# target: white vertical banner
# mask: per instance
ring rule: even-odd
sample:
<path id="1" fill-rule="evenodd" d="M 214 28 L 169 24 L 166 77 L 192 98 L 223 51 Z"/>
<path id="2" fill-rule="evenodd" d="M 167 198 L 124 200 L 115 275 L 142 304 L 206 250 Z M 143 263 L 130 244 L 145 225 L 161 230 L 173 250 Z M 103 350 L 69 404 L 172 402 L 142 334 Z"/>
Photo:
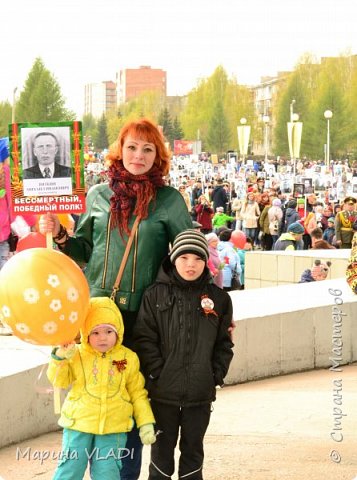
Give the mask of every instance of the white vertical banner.
<path id="1" fill-rule="evenodd" d="M 249 125 L 242 125 L 237 127 L 238 142 L 239 146 L 240 154 L 244 156 L 247 155 L 248 148 L 251 128 Z"/>
<path id="2" fill-rule="evenodd" d="M 295 159 L 300 158 L 300 151 L 302 131 L 303 122 L 287 122 L 288 139 L 290 158 Z"/>

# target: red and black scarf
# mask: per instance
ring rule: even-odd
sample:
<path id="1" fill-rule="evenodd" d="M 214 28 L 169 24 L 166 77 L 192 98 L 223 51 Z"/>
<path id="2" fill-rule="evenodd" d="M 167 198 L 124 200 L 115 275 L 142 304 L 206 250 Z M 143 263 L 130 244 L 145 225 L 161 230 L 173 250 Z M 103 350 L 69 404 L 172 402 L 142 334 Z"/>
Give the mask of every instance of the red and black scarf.
<path id="1" fill-rule="evenodd" d="M 150 201 L 155 199 L 157 188 L 163 187 L 166 184 L 158 167 L 154 164 L 150 171 L 142 175 L 134 175 L 128 172 L 124 167 L 122 161 L 117 161 L 109 167 L 108 178 L 109 176 L 109 185 L 113 193 L 110 202 L 111 210 L 114 220 L 111 225 L 118 228 L 122 237 L 124 232 L 128 235 L 130 235 L 129 223 L 131 215 L 139 215 L 143 219 L 147 218 L 148 214 L 148 209 Z"/>

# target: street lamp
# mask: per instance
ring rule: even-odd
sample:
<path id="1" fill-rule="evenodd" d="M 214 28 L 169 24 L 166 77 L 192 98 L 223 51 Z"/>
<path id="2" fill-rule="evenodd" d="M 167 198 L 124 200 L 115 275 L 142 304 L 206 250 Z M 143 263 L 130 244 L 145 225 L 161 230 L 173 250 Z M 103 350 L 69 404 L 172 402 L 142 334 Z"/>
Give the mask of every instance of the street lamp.
<path id="1" fill-rule="evenodd" d="M 327 134 L 326 153 L 326 167 L 329 168 L 330 162 L 330 119 L 332 118 L 333 114 L 331 110 L 327 110 L 324 112 L 324 116 L 327 121 Z"/>
<path id="2" fill-rule="evenodd" d="M 262 121 L 263 120 L 265 126 L 264 129 L 264 140 L 265 158 L 265 163 L 267 163 L 268 159 L 268 126 L 270 119 L 271 118 L 267 115 L 263 115 Z"/>
<path id="3" fill-rule="evenodd" d="M 290 155 L 293 166 L 293 174 L 295 178 L 296 172 L 296 160 L 300 155 L 300 149 L 302 130 L 302 122 L 299 122 L 299 115 L 293 112 L 293 105 L 295 104 L 295 100 L 292 100 L 290 107 L 290 121 L 287 125 L 288 133 L 288 139 Z"/>
<path id="4" fill-rule="evenodd" d="M 240 120 L 240 126 L 237 126 L 237 131 L 240 154 L 242 155 L 242 165 L 244 165 L 245 157 L 247 154 L 251 127 L 248 125 L 246 125 L 247 121 L 247 119 L 243 117 Z"/>

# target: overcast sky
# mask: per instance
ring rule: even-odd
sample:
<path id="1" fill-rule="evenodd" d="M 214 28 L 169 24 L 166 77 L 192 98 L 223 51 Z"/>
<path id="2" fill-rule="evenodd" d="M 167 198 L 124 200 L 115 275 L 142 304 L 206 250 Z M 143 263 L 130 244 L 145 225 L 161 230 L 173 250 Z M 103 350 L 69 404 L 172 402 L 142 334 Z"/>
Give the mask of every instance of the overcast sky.
<path id="1" fill-rule="evenodd" d="M 40 57 L 59 83 L 68 108 L 82 115 L 84 104 L 84 84 L 115 79 L 116 72 L 122 68 L 135 68 L 144 65 L 167 70 L 167 95 L 182 95 L 195 87 L 199 78 L 210 76 L 218 65 L 222 65 L 230 76 L 235 74 L 240 84 L 258 84 L 261 76 L 276 75 L 278 71 L 292 70 L 302 54 L 310 52 L 317 56 L 334 56 L 350 51 L 357 55 L 357 0 L 221 0 L 13 0 L 2 2 L 0 32 L 1 57 L 0 84 L 0 101 L 8 99 L 11 103 L 14 87 L 20 92 L 36 57 Z"/>

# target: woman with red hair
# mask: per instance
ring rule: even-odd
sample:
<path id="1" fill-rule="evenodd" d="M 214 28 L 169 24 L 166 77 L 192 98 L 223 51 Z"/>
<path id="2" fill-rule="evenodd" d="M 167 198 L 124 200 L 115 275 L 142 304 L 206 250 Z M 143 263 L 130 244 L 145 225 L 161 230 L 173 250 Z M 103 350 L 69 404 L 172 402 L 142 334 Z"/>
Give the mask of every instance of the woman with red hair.
<path id="1" fill-rule="evenodd" d="M 48 214 L 41 217 L 39 224 L 40 233 L 52 232 L 54 241 L 63 252 L 85 267 L 85 274 L 89 284 L 92 297 L 111 296 L 114 283 L 116 279 L 127 241 L 136 217 L 140 216 L 141 220 L 125 267 L 119 290 L 115 296 L 115 301 L 122 313 L 124 322 L 124 345 L 132 348 L 132 333 L 144 290 L 154 282 L 160 265 L 169 250 L 169 245 L 180 232 L 192 227 L 192 221 L 182 196 L 176 189 L 165 185 L 164 176 L 168 174 L 170 165 L 170 156 L 165 146 L 162 134 L 152 122 L 145 118 L 126 124 L 120 132 L 117 140 L 108 153 L 109 170 L 108 174 L 109 182 L 95 185 L 89 190 L 86 199 L 86 212 L 80 218 L 74 236 L 69 236 L 56 215 Z M 136 428 L 128 436 L 127 448 L 134 454 L 122 459 L 123 467 L 120 474 L 122 480 L 138 480 L 140 473 L 142 447 Z"/>

